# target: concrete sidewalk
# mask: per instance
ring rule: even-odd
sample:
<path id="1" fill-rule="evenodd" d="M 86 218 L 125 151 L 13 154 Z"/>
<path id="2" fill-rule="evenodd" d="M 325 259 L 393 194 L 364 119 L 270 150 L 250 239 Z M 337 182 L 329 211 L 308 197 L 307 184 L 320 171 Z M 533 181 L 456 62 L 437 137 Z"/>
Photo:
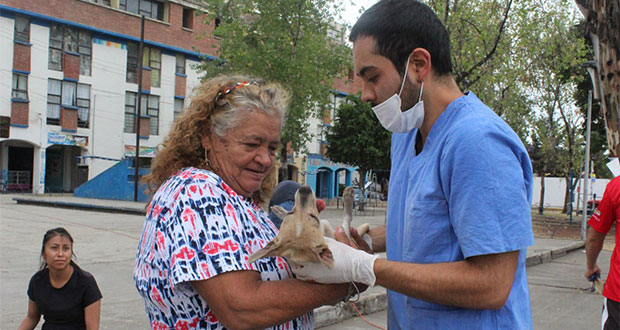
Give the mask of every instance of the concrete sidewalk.
<path id="1" fill-rule="evenodd" d="M 37 196 L 27 195 L 13 197 L 12 199 L 19 204 L 23 204 L 86 210 L 140 215 L 144 214 L 145 202 L 136 202 L 79 198 L 68 195 L 43 195 Z M 528 248 L 526 263 L 527 267 L 547 262 L 565 255 L 569 252 L 585 247 L 583 241 L 557 239 L 536 238 L 534 245 Z M 351 304 L 341 303 L 334 306 L 325 306 L 315 309 L 315 317 L 316 327 L 322 327 L 338 323 L 357 315 L 357 313 Z M 361 294 L 358 300 L 355 304 L 361 314 L 369 314 L 386 309 L 387 304 L 386 293 L 385 289 L 381 287 L 374 287 Z M 385 220 L 385 208 L 375 208 L 372 213 L 368 212 L 364 215 L 355 217 L 355 221 L 366 222 L 374 226 L 383 224 Z M 342 220 L 342 210 L 330 205 L 320 216 L 335 226 L 339 225 Z"/>

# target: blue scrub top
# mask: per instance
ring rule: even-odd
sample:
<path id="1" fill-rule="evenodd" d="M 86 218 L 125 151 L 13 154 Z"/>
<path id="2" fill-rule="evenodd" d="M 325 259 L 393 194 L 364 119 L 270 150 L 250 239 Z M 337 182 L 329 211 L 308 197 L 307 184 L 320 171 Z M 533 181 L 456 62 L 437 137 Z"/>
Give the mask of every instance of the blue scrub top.
<path id="1" fill-rule="evenodd" d="M 409 133 L 393 133 L 391 152 L 392 158 L 387 215 L 387 260 L 416 263 L 433 263 L 459 261 L 472 256 L 520 250 L 519 262 L 511 292 L 505 306 L 499 310 L 474 310 L 430 303 L 388 290 L 388 329 L 532 329 L 530 300 L 525 268 L 526 249 L 533 243 L 531 220 L 532 178 L 531 162 L 522 142 L 507 124 L 470 92 L 452 102 L 439 117 L 431 129 L 421 153 L 416 155 L 415 149 L 416 129 Z"/>

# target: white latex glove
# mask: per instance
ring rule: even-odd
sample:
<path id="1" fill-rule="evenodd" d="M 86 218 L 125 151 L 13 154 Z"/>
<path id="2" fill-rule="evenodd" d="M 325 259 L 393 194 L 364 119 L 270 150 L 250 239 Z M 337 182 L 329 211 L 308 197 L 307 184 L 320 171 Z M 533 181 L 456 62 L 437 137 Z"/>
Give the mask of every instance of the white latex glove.
<path id="1" fill-rule="evenodd" d="M 377 257 L 360 250 L 355 249 L 347 245 L 325 236 L 325 240 L 331 250 L 334 260 L 333 268 L 331 269 L 320 263 L 307 262 L 292 266 L 293 271 L 299 279 L 306 280 L 312 280 L 319 283 L 342 283 L 353 282 L 360 283 L 370 286 L 374 286 L 376 279 L 374 272 L 374 263 Z"/>

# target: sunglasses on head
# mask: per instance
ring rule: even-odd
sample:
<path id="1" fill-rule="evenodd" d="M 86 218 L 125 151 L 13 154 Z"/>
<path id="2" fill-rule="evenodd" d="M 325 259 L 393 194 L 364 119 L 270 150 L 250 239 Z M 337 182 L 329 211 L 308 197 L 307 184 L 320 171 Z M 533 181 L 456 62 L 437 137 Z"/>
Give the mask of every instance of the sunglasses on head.
<path id="1" fill-rule="evenodd" d="M 243 87 L 250 85 L 262 85 L 265 83 L 262 81 L 252 81 L 250 82 L 244 81 L 240 82 L 237 82 L 230 86 L 226 86 L 221 89 L 218 93 L 215 98 L 214 102 L 216 105 L 218 101 L 227 95 L 233 92 L 235 89 Z"/>

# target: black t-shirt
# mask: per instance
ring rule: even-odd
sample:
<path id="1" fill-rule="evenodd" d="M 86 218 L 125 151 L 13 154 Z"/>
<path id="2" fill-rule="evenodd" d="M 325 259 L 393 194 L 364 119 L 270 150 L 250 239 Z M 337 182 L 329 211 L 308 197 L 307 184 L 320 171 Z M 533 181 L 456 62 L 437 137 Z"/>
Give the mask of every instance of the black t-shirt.
<path id="1" fill-rule="evenodd" d="M 51 286 L 49 275 L 49 269 L 46 268 L 34 274 L 31 279 L 29 284 L 27 293 L 30 299 L 36 303 L 45 320 L 42 330 L 53 330 L 86 329 L 85 325 L 84 308 L 103 298 L 93 275 L 79 268 L 74 266 L 74 271 L 70 279 L 63 287 L 58 289 Z"/>

